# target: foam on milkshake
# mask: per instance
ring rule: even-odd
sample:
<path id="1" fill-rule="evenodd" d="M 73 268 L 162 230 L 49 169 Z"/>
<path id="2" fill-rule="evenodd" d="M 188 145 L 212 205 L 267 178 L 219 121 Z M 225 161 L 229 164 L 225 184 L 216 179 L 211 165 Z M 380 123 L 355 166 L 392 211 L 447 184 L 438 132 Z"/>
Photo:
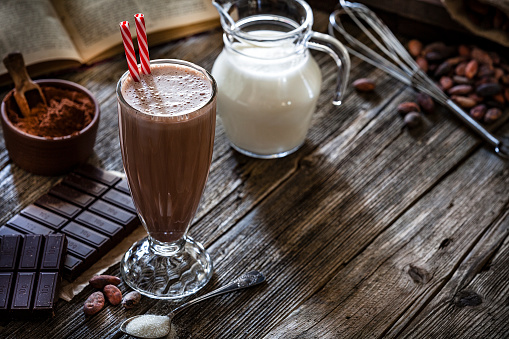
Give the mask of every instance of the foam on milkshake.
<path id="1" fill-rule="evenodd" d="M 189 67 L 177 65 L 170 65 L 156 64 L 151 66 L 151 74 L 147 75 L 141 74 L 139 82 L 135 82 L 130 75 L 125 79 L 122 85 L 122 94 L 126 101 L 134 108 L 144 113 L 155 115 L 181 115 L 198 109 L 206 104 L 210 100 L 212 93 L 212 88 L 210 82 L 202 73 Z"/>

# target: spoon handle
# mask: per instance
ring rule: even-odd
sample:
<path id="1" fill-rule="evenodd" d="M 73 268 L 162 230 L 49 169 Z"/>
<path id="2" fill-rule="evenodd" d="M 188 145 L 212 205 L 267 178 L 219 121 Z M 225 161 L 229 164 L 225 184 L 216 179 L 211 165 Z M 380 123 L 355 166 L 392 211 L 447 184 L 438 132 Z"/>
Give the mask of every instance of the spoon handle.
<path id="1" fill-rule="evenodd" d="M 169 316 L 171 318 L 184 309 L 188 307 L 210 298 L 237 290 L 257 285 L 265 281 L 265 277 L 261 272 L 255 271 L 251 271 L 244 274 L 237 278 L 227 285 L 210 292 L 202 296 L 185 303 L 175 309 L 171 312 Z"/>

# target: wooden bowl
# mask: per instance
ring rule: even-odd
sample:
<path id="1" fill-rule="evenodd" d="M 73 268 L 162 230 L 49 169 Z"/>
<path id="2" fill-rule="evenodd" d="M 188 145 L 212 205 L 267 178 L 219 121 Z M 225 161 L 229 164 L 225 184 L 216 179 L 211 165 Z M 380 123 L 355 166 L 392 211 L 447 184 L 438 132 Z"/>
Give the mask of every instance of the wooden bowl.
<path id="1" fill-rule="evenodd" d="M 99 105 L 92 93 L 82 86 L 69 81 L 55 79 L 35 80 L 41 87 L 49 86 L 82 92 L 87 95 L 95 106 L 95 112 L 92 120 L 87 126 L 77 133 L 68 136 L 48 138 L 32 135 L 24 132 L 17 128 L 10 120 L 7 113 L 9 107 L 16 104 L 13 97 L 14 89 L 6 95 L 1 104 L 1 121 L 5 143 L 7 149 L 10 157 L 15 164 L 31 173 L 50 176 L 63 174 L 69 171 L 74 167 L 85 162 L 92 152 L 96 137 L 99 121 L 100 112 Z"/>

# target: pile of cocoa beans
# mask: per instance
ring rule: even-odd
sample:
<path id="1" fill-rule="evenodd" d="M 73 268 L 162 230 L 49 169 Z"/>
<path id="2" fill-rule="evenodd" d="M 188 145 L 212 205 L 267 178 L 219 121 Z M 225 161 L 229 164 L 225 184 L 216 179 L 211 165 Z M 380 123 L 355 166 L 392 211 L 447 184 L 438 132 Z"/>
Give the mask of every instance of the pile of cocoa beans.
<path id="1" fill-rule="evenodd" d="M 94 315 L 104 308 L 105 304 L 105 298 L 112 305 L 116 306 L 122 302 L 125 309 L 130 309 L 139 303 L 141 296 L 139 292 L 134 291 L 127 294 L 122 299 L 122 294 L 117 286 L 121 282 L 120 278 L 109 275 L 98 275 L 91 278 L 89 282 L 91 286 L 97 289 L 103 290 L 94 292 L 85 301 L 83 310 L 86 315 Z"/>
<path id="2" fill-rule="evenodd" d="M 493 123 L 501 117 L 504 109 L 509 101 L 509 63 L 496 52 L 488 52 L 476 46 L 469 46 L 465 45 L 453 46 L 440 42 L 434 42 L 426 45 L 415 39 L 408 42 L 408 51 L 414 58 L 419 67 L 438 83 L 439 87 L 459 106 L 471 115 L 474 119 L 487 124 Z"/>

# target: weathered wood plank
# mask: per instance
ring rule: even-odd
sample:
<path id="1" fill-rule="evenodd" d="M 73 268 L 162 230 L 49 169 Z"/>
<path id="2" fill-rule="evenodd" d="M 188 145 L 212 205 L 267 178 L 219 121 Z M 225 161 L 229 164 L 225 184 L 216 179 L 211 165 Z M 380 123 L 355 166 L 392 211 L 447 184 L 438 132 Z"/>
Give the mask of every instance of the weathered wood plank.
<path id="1" fill-rule="evenodd" d="M 376 95 L 359 95 L 351 91 L 343 107 L 336 109 L 329 104 L 335 76 L 331 61 L 323 55 L 317 55 L 318 63 L 325 65 L 323 90 L 307 141 L 300 151 L 284 159 L 265 161 L 250 159 L 236 153 L 229 148 L 220 119 L 218 123 L 213 163 L 202 205 L 189 233 L 209 248 L 217 270 L 207 290 L 215 288 L 244 271 L 254 268 L 260 269 L 267 274 L 268 284 L 240 293 L 221 297 L 193 309 L 176 321 L 181 338 L 261 337 L 293 315 L 293 311 L 323 289 L 327 284 L 381 238 L 405 215 L 447 177 L 466 159 L 478 149 L 479 141 L 442 111 L 427 120 L 427 126 L 420 131 L 410 133 L 402 128 L 402 120 L 393 112 L 397 103 L 414 97 L 410 89 L 400 93 L 403 86 L 384 74 L 354 59 L 351 77 L 370 76 L 378 79 Z M 0 335 L 19 338 L 32 336 L 85 338 L 94 337 L 120 337 L 116 327 L 125 317 L 146 312 L 164 314 L 176 304 L 145 299 L 140 308 L 126 313 L 119 307 L 109 307 L 94 317 L 85 320 L 81 310 L 82 304 L 92 289 L 88 287 L 70 303 L 60 302 L 56 319 L 31 323 L 12 321 L 0 329 Z M 118 57 L 83 72 L 69 75 L 70 79 L 79 82 L 92 89 L 100 99 L 103 116 L 95 155 L 92 162 L 108 169 L 121 170 L 114 88 L 117 80 L 125 69 L 124 57 Z M 150 56 L 188 59 L 209 69 L 220 50 L 220 29 L 156 48 Z M 55 179 L 37 178 L 22 171 L 12 180 L 10 171 L 16 168 L 6 161 L 0 176 L 16 182 L 4 186 L 11 192 L 3 210 L 14 214 Z M 322 31 L 327 17 L 323 15 L 316 20 Z M 0 146 L 0 160 L 5 160 L 5 150 Z M 118 265 L 108 271 L 118 275 Z M 458 215 L 460 221 L 468 216 Z"/>
<path id="2" fill-rule="evenodd" d="M 405 327 L 399 322 L 392 328 L 390 333 L 399 333 L 399 336 L 407 338 L 422 338 L 439 337 L 458 338 L 462 337 L 475 338 L 507 338 L 509 331 L 509 310 L 508 306 L 509 282 L 509 216 L 507 212 L 501 223 L 493 227 L 486 233 L 466 259 L 461 264 L 450 280 L 433 299 L 418 315 L 412 322 Z"/>
<path id="3" fill-rule="evenodd" d="M 503 161 L 483 149 L 469 159 L 400 217 L 362 253 L 337 272 L 336 276 L 318 293 L 310 298 L 272 332 L 267 337 L 333 338 L 339 335 L 347 337 L 371 337 L 394 336 L 398 332 L 387 332 L 396 320 L 400 320 L 403 324 L 410 319 L 438 292 L 453 273 L 457 266 L 479 239 L 507 209 L 509 196 L 499 194 L 509 188 L 509 173 Z M 479 195 L 482 199 L 471 199 Z"/>

